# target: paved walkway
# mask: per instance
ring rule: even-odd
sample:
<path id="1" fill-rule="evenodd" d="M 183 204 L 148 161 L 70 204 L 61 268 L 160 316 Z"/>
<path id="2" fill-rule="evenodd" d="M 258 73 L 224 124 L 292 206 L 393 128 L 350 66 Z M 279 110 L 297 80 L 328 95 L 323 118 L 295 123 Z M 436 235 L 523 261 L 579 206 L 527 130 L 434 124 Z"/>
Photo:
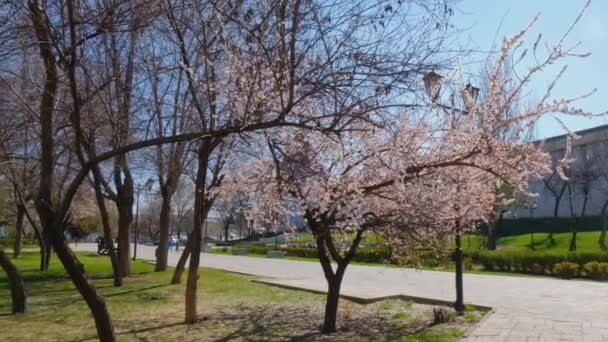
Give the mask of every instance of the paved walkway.
<path id="1" fill-rule="evenodd" d="M 494 308 L 493 312 L 465 337 L 463 341 L 563 341 L 608 342 L 608 284 L 588 281 L 569 281 L 550 278 L 542 278 L 464 274 L 465 302 Z M 347 269 L 342 289 L 343 295 L 366 299 L 391 296 L 411 296 L 446 301 L 454 301 L 454 273 L 373 266 L 352 265 Z M 317 291 L 326 291 L 326 285 L 320 265 L 314 262 L 209 254 L 204 254 L 201 259 L 201 266 L 260 276 L 265 282 Z M 138 246 L 138 255 L 143 259 L 154 260 L 154 247 Z M 169 265 L 175 265 L 181 253 L 171 252 L 169 256 Z M 80 244 L 78 250 L 97 248 L 92 244 Z"/>

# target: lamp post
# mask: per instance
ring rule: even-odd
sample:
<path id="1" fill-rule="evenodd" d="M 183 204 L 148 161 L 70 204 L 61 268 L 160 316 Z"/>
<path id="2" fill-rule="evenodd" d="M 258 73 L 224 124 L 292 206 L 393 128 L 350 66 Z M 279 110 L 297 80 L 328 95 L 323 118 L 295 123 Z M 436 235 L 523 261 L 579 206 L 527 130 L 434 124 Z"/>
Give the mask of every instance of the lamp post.
<path id="1" fill-rule="evenodd" d="M 439 103 L 440 98 L 441 86 L 444 77 L 432 71 L 425 75 L 423 79 L 426 92 L 431 100 L 433 105 L 453 112 L 459 112 L 465 115 L 472 111 L 477 101 L 480 89 L 468 83 L 462 90 L 461 95 L 465 110 L 455 108 L 454 103 L 454 93 L 450 97 L 452 104 L 450 106 Z M 456 300 L 454 304 L 454 308 L 459 314 L 463 313 L 465 309 L 463 291 L 463 253 L 461 247 L 461 229 L 460 222 L 456 222 L 455 250 L 453 254 L 455 265 Z"/>
<path id="2" fill-rule="evenodd" d="M 529 209 L 530 217 L 530 219 L 532 219 L 534 210 L 537 208 L 537 202 L 535 201 L 531 202 L 527 202 L 523 207 Z M 531 234 L 531 238 L 530 247 L 533 251 L 535 248 L 534 236 L 534 232 L 532 229 Z"/>
<path id="3" fill-rule="evenodd" d="M 143 186 L 138 184 L 137 189 L 137 195 L 136 212 L 134 232 L 134 247 L 132 260 L 136 260 L 137 254 L 137 249 L 139 233 L 138 224 L 139 210 L 140 196 L 140 192 L 142 188 L 148 191 L 150 190 L 154 182 L 152 178 L 149 178 Z"/>
<path id="4" fill-rule="evenodd" d="M 464 312 L 465 309 L 463 291 L 463 253 L 461 247 L 461 242 L 460 225 L 457 226 L 455 241 L 456 245 L 454 253 L 456 286 L 456 300 L 454 304 L 454 308 L 459 314 Z"/>
<path id="5" fill-rule="evenodd" d="M 439 101 L 441 93 L 441 87 L 444 77 L 436 72 L 432 71 L 423 76 L 423 80 L 426 93 L 431 100 L 433 105 L 449 110 L 460 112 L 463 114 L 468 114 L 473 108 L 478 98 L 480 90 L 479 88 L 474 86 L 470 83 L 467 83 L 461 92 L 461 96 L 465 110 L 455 108 L 453 98 L 454 100 L 454 93 L 450 97 L 452 100 L 452 105 L 447 105 L 441 104 Z"/>

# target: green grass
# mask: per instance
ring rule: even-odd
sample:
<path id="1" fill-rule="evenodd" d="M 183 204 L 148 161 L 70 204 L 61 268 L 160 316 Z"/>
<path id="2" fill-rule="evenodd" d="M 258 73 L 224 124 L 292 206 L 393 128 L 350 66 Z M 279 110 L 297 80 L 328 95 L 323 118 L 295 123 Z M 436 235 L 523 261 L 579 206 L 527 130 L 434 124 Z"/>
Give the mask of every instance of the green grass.
<path id="1" fill-rule="evenodd" d="M 547 233 L 534 233 L 534 251 L 557 252 L 568 252 L 572 233 L 558 233 L 553 235 L 555 244 L 551 244 Z M 600 251 L 598 243 L 600 232 L 579 232 L 577 235 L 577 252 L 596 252 Z M 506 237 L 499 239 L 499 246 L 504 246 L 505 249 L 523 249 L 530 250 L 531 237 L 530 233 L 522 235 Z"/>
<path id="2" fill-rule="evenodd" d="M 549 233 L 534 233 L 534 251 L 545 252 L 568 252 L 572 233 L 557 233 L 553 234 L 554 244 L 548 239 Z M 531 240 L 531 234 L 521 234 L 523 235 L 508 236 L 497 239 L 497 248 L 503 250 L 520 250 L 533 251 L 530 247 Z M 600 235 L 599 231 L 591 232 L 577 232 L 577 252 L 597 252 L 601 251 L 598 244 L 598 240 Z M 481 250 L 485 249 L 484 237 L 477 235 L 465 235 L 462 239 L 462 245 L 464 250 Z"/>
<path id="3" fill-rule="evenodd" d="M 132 262 L 132 277 L 125 279 L 123 287 L 112 287 L 110 259 L 91 253 L 79 253 L 78 256 L 95 285 L 104 295 L 114 322 L 116 332 L 120 341 L 228 340 L 244 338 L 258 340 L 285 340 L 300 336 L 312 336 L 311 341 L 321 337 L 317 334 L 325 296 L 302 291 L 292 290 L 251 282 L 252 277 L 204 268 L 200 272 L 198 304 L 201 321 L 191 326 L 182 324 L 184 308 L 183 298 L 184 285 L 169 285 L 172 271 L 159 273 L 153 272 L 153 265 L 140 261 Z M 57 258 L 53 257 L 49 271 L 43 274 L 38 271 L 38 252 L 26 252 L 19 258 L 13 261 L 22 273 L 28 296 L 27 314 L 10 316 L 10 293 L 5 275 L 0 271 L 0 340 L 24 341 L 31 340 L 42 341 L 61 340 L 69 341 L 96 340 L 94 323 L 87 307 L 67 277 Z M 462 330 L 450 327 L 440 328 L 435 327 L 428 331 L 422 331 L 413 340 L 406 336 L 387 336 L 387 340 L 404 341 L 455 341 Z M 341 301 L 348 310 L 362 310 L 362 306 L 346 301 Z M 400 307 L 404 314 L 393 319 L 406 318 L 407 308 L 412 304 L 406 302 Z M 374 340 L 373 338 L 355 335 L 344 340 Z M 352 326 L 366 325 L 358 322 Z M 342 340 L 337 335 L 334 340 Z"/>

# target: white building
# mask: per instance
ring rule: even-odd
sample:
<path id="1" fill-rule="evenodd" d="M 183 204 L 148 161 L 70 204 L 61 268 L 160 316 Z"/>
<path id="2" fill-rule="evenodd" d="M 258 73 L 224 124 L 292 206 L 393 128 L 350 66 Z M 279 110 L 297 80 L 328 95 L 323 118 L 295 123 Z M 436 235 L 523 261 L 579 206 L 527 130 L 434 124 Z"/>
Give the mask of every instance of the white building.
<path id="1" fill-rule="evenodd" d="M 508 218 L 539 217 L 554 217 L 556 212 L 559 217 L 581 216 L 586 203 L 585 216 L 597 216 L 601 215 L 602 208 L 608 200 L 608 124 L 576 132 L 580 139 L 572 139 L 572 156 L 575 160 L 566 171 L 569 180 L 565 181 L 554 171 L 541 179 L 535 179 L 530 182 L 531 191 L 538 193 L 538 197 L 530 200 L 519 208 L 510 211 Z M 543 149 L 550 154 L 554 164 L 563 158 L 566 149 L 567 139 L 566 134 L 545 139 Z"/>

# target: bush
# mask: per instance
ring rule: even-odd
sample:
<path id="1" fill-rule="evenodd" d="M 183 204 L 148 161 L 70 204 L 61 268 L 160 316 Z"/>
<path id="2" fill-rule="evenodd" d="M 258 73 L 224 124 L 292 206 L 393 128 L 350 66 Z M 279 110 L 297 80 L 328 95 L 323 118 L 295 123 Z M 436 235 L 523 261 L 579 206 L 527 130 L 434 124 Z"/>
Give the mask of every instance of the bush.
<path id="1" fill-rule="evenodd" d="M 576 264 L 579 270 L 586 264 L 594 261 L 600 263 L 608 263 L 608 253 L 597 252 L 595 253 L 563 253 L 551 252 L 547 253 L 527 251 L 482 251 L 469 254 L 475 263 L 482 265 L 485 270 L 492 271 L 515 272 L 542 275 L 556 275 L 555 268 L 557 264 L 564 262 L 568 262 Z"/>
<path id="2" fill-rule="evenodd" d="M 557 276 L 564 279 L 570 279 L 578 275 L 579 273 L 579 264 L 572 262 L 567 261 L 563 261 L 556 264 L 554 267 L 553 273 Z"/>
<path id="3" fill-rule="evenodd" d="M 246 247 L 248 254 L 262 255 L 266 255 L 268 251 L 273 250 L 281 251 L 285 252 L 287 256 L 290 256 L 306 258 L 317 258 L 318 256 L 317 249 L 310 247 L 277 247 L 273 245 L 269 246 L 257 246 L 253 245 Z M 367 248 L 359 247 L 357 250 L 353 260 L 357 262 L 372 263 L 383 263 L 390 262 L 390 251 L 386 248 Z M 221 248 L 214 248 L 212 253 L 227 254 L 232 253 L 235 248 L 227 247 L 223 247 Z"/>
<path id="4" fill-rule="evenodd" d="M 470 256 L 466 256 L 463 258 L 463 262 L 464 270 L 469 271 L 473 270 L 473 261 L 471 257 Z"/>
<path id="5" fill-rule="evenodd" d="M 602 262 L 592 261 L 584 264 L 583 268 L 587 276 L 592 279 L 597 280 L 604 280 L 608 279 L 608 263 Z"/>

